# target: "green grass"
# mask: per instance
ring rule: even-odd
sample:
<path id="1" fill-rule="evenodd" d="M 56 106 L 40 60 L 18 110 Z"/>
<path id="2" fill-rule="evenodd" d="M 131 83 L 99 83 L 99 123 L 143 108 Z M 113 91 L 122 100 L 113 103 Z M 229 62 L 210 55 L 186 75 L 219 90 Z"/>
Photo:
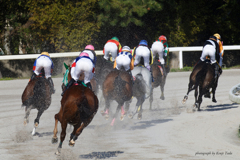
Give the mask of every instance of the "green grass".
<path id="1" fill-rule="evenodd" d="M 15 78 L 5 77 L 3 78 L 0 79 L 1 80 L 13 80 Z M 17 79 L 17 78 L 16 77 L 16 79 Z"/>

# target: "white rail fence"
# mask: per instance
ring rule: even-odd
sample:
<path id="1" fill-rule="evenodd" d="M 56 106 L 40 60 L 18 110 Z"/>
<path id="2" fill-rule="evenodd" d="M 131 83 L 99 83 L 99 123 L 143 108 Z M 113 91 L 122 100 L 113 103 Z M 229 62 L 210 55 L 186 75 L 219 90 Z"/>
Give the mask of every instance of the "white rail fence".
<path id="1" fill-rule="evenodd" d="M 202 51 L 202 47 L 198 46 L 196 47 L 171 47 L 169 48 L 169 52 L 177 53 L 179 56 L 179 67 L 180 69 L 183 68 L 183 52 L 200 51 Z M 4 55 L 0 56 L 0 60 L 12 60 L 29 59 L 34 59 L 38 57 L 40 55 L 38 54 L 23 54 L 19 55 Z M 76 57 L 78 56 L 80 52 L 66 52 L 62 53 L 50 53 L 50 57 L 52 58 L 69 57 Z M 224 50 L 240 50 L 240 45 L 229 45 L 227 46 L 223 46 Z M 99 50 L 95 51 L 97 55 L 103 55 L 103 54 L 102 50 Z"/>

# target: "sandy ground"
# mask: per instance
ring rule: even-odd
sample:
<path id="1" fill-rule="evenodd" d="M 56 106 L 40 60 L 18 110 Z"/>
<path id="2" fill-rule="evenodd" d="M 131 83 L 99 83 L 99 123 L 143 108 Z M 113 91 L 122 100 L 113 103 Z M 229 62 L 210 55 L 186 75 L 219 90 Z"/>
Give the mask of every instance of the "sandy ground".
<path id="1" fill-rule="evenodd" d="M 190 93 L 189 98 L 185 105 L 180 104 L 186 93 L 190 72 L 169 73 L 165 88 L 165 101 L 160 100 L 160 88 L 154 89 L 154 97 L 153 110 L 149 111 L 149 105 L 148 98 L 144 103 L 143 120 L 137 120 L 136 115 L 133 120 L 125 117 L 124 121 L 117 120 L 114 127 L 110 126 L 110 120 L 105 120 L 100 113 L 104 106 L 101 104 L 98 112 L 91 123 L 83 132 L 79 137 L 74 147 L 68 147 L 69 135 L 72 129 L 68 127 L 66 138 L 64 142 L 61 156 L 55 156 L 57 145 L 51 143 L 52 133 L 54 125 L 54 115 L 59 111 L 61 95 L 61 78 L 53 78 L 57 91 L 52 97 L 52 103 L 49 109 L 42 114 L 36 136 L 31 136 L 33 122 L 37 113 L 36 109 L 31 111 L 29 123 L 25 128 L 23 124 L 24 108 L 21 108 L 21 95 L 28 82 L 26 79 L 22 80 L 0 81 L 0 159 L 11 160 L 15 159 L 22 160 L 41 160 L 46 159 L 51 160 L 62 159 L 60 160 L 73 159 L 100 159 L 129 160 L 136 159 L 147 160 L 145 159 L 188 160 L 222 159 L 226 160 L 239 159 L 240 155 L 240 140 L 238 137 L 238 130 L 240 122 L 240 107 L 229 100 L 228 93 L 232 86 L 240 83 L 240 70 L 224 70 L 222 75 L 219 80 L 219 84 L 216 95 L 217 103 L 211 102 L 211 99 L 204 99 L 201 107 L 202 111 L 198 112 L 192 112 L 191 108 L 194 101 L 193 91 Z M 114 102 L 112 105 L 112 112 L 115 112 L 116 106 Z M 58 138 L 61 131 L 60 125 L 58 125 Z M 131 105 L 131 110 L 135 105 L 135 99 Z"/>

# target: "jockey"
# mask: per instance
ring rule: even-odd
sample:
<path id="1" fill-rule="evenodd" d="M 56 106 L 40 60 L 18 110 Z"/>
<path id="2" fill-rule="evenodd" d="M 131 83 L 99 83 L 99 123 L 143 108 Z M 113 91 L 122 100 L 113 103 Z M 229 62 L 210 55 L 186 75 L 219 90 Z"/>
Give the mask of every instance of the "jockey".
<path id="1" fill-rule="evenodd" d="M 90 81 L 93 77 L 95 69 L 96 62 L 97 56 L 96 58 L 96 54 L 94 51 L 94 46 L 90 45 L 87 45 L 84 50 L 80 53 L 79 57 L 76 58 L 73 62 L 71 67 L 71 73 L 70 73 L 72 78 L 69 82 L 65 89 L 61 95 L 63 96 L 64 92 L 72 86 L 79 78 L 82 72 L 83 73 L 84 71 L 84 82 L 87 86 L 88 88 L 92 89 L 92 87 Z"/>
<path id="2" fill-rule="evenodd" d="M 215 80 L 219 75 L 219 70 L 220 68 L 220 73 L 221 75 L 222 69 L 221 71 L 223 56 L 224 55 L 223 48 L 221 40 L 221 36 L 217 33 L 212 36 L 210 36 L 209 40 L 205 41 L 204 46 L 203 44 L 203 49 L 202 54 L 200 58 L 201 61 L 205 61 L 207 56 L 210 56 L 210 60 L 212 65 L 214 65 L 215 73 Z"/>
<path id="3" fill-rule="evenodd" d="M 141 40 L 138 46 L 134 48 L 133 53 L 134 58 L 135 56 L 134 66 L 138 65 L 140 63 L 141 59 L 141 57 L 142 57 L 144 61 L 144 65 L 151 73 L 152 74 L 150 65 L 153 63 L 153 58 L 152 53 L 148 47 L 148 44 L 146 40 Z"/>
<path id="4" fill-rule="evenodd" d="M 45 75 L 46 79 L 48 79 L 49 82 L 51 87 L 51 91 L 54 95 L 55 91 L 54 86 L 51 76 L 51 72 L 52 74 L 53 68 L 54 66 L 52 61 L 48 52 L 42 52 L 40 56 L 35 60 L 33 68 L 33 73 L 31 77 L 31 81 L 32 80 L 42 72 L 40 71 L 44 68 Z"/>
<path id="5" fill-rule="evenodd" d="M 157 53 L 159 56 L 160 64 L 161 62 L 163 69 L 165 77 L 166 75 L 165 62 L 164 58 L 168 59 L 167 60 L 167 64 L 166 64 L 168 67 L 169 63 L 169 55 L 168 57 L 169 50 L 168 46 L 167 39 L 164 35 L 161 35 L 152 45 L 151 50 L 152 52 L 154 57 L 155 57 Z"/>
<path id="6" fill-rule="evenodd" d="M 132 79 L 132 76 L 131 70 L 133 70 L 134 66 L 134 58 L 133 60 L 131 50 L 129 46 L 125 46 L 122 48 L 122 52 L 119 53 L 115 60 L 113 68 L 117 68 L 115 69 L 120 70 L 122 66 L 131 76 Z"/>
<path id="7" fill-rule="evenodd" d="M 116 56 L 117 58 L 117 55 L 120 51 L 121 53 L 122 48 L 120 42 L 119 44 L 119 39 L 116 37 L 111 38 L 113 39 L 108 40 L 106 44 L 104 46 L 103 52 L 104 56 L 104 57 L 107 61 L 109 58 L 109 54 L 110 52 L 112 56 L 112 60 L 114 63 Z"/>

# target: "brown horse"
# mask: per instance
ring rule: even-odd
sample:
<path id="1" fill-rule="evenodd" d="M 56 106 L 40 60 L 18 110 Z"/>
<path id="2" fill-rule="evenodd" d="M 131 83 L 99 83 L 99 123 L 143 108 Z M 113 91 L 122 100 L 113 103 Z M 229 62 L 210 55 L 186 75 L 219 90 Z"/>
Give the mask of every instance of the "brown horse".
<path id="1" fill-rule="evenodd" d="M 22 95 L 22 107 L 26 106 L 25 107 L 25 111 L 24 124 L 25 126 L 29 121 L 29 116 L 31 109 L 37 109 L 38 111 L 36 119 L 34 121 L 34 128 L 32 134 L 33 136 L 35 133 L 36 127 L 38 127 L 39 121 L 40 118 L 43 112 L 48 109 L 51 103 L 51 94 L 52 96 L 50 84 L 48 80 L 42 76 L 38 76 L 38 77 L 32 80 L 30 80 L 25 89 Z"/>
<path id="2" fill-rule="evenodd" d="M 152 82 L 152 90 L 150 96 L 149 103 L 150 101 L 150 109 L 152 109 L 153 95 L 153 89 L 158 87 L 159 86 L 160 86 L 161 92 L 161 94 L 160 99 L 163 100 L 165 99 L 164 94 L 164 86 L 166 81 L 166 77 L 163 72 L 162 65 L 156 58 L 151 66 L 152 74 L 154 82 Z M 167 69 L 166 67 L 166 73 L 167 71 L 166 76 L 169 71 L 169 68 Z"/>
<path id="3" fill-rule="evenodd" d="M 74 146 L 76 140 L 83 130 L 92 120 L 97 111 L 99 106 L 98 103 L 98 99 L 92 90 L 82 85 L 73 85 L 67 90 L 66 91 L 62 98 L 60 111 L 55 115 L 55 125 L 53 133 L 54 133 L 52 140 L 52 143 L 56 143 L 58 142 L 57 133 L 57 129 L 58 121 L 60 121 L 62 129 L 60 138 L 60 142 L 56 154 L 59 154 L 61 150 L 63 141 L 64 141 L 66 134 L 67 123 L 68 124 L 74 125 L 74 129 L 70 136 L 69 146 Z"/>
<path id="4" fill-rule="evenodd" d="M 215 73 L 214 68 L 210 63 L 210 61 L 206 60 L 208 61 L 198 63 L 194 68 L 190 76 L 190 81 L 188 87 L 188 91 L 184 98 L 182 102 L 184 104 L 188 98 L 188 95 L 190 91 L 195 90 L 195 103 L 193 106 L 197 108 L 199 112 L 200 108 L 200 106 L 202 102 L 202 96 L 205 95 L 209 94 L 209 90 L 212 89 L 212 91 L 211 91 L 213 95 L 212 100 L 213 102 L 217 102 L 215 98 L 215 92 L 217 87 L 218 81 L 218 76 L 216 80 L 215 77 Z M 198 94 L 199 91 L 199 96 Z"/>
<path id="5" fill-rule="evenodd" d="M 71 74 L 71 68 L 68 64 L 68 66 L 65 64 L 64 63 L 66 70 L 65 74 L 67 74 L 67 77 L 64 76 L 64 77 L 63 81 L 65 81 L 69 82 L 72 78 L 70 72 Z M 93 77 L 90 81 L 92 87 L 92 91 L 96 94 L 98 93 L 98 87 L 96 79 Z M 79 78 L 79 80 L 83 82 L 84 80 L 84 73 L 82 73 Z M 65 89 L 67 84 L 64 84 L 63 82 L 62 86 L 62 91 L 66 90 Z M 67 80 L 64 79 L 67 78 Z"/>
<path id="6" fill-rule="evenodd" d="M 130 74 L 123 70 L 112 70 L 107 76 L 104 82 L 103 83 L 102 89 L 104 98 L 105 100 L 105 108 L 103 112 L 102 110 L 102 114 L 105 115 L 106 119 L 108 119 L 109 115 L 108 113 L 110 105 L 110 101 L 113 100 L 115 100 L 118 104 L 116 111 L 116 112 L 113 117 L 113 119 L 111 125 L 113 125 L 118 112 L 122 106 L 122 109 L 121 120 L 123 120 L 124 112 L 123 106 L 124 102 L 128 101 L 132 98 L 133 92 L 132 88 L 133 86 Z"/>

